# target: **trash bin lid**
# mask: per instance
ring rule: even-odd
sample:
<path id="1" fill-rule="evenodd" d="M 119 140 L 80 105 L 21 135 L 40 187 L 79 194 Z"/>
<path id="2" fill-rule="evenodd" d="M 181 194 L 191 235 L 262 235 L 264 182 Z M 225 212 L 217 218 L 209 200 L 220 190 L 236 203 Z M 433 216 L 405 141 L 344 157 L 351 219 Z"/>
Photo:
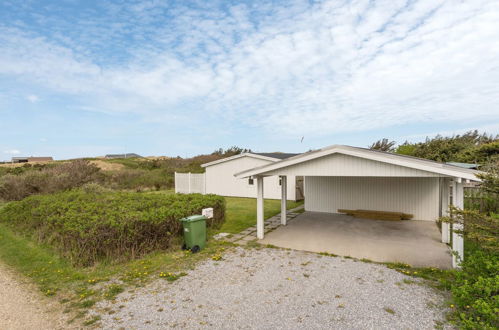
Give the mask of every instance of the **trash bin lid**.
<path id="1" fill-rule="evenodd" d="M 207 218 L 205 216 L 201 215 L 194 215 L 192 216 L 191 216 L 180 219 L 180 221 L 185 222 L 193 222 L 197 221 L 206 220 Z"/>

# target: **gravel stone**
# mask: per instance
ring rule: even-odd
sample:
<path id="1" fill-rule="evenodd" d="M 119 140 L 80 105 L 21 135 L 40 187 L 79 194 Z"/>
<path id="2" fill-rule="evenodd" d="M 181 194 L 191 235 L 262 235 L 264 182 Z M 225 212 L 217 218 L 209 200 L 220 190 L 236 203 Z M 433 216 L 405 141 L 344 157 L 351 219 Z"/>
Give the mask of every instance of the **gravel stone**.
<path id="1" fill-rule="evenodd" d="M 187 275 L 172 283 L 159 279 L 131 293 L 126 292 L 120 295 L 115 302 L 99 302 L 94 312 L 102 315 L 101 326 L 106 329 L 128 328 L 137 329 L 183 328 L 196 329 L 203 328 L 226 329 L 433 329 L 438 321 L 444 323 L 446 310 L 443 295 L 422 282 L 381 265 L 299 251 L 264 248 L 260 249 L 246 249 L 238 247 L 224 254 L 223 259 L 219 261 L 208 260 L 201 263 Z M 105 308 L 112 308 L 114 314 L 98 313 Z M 410 279 L 416 283 L 404 283 L 403 279 Z"/>

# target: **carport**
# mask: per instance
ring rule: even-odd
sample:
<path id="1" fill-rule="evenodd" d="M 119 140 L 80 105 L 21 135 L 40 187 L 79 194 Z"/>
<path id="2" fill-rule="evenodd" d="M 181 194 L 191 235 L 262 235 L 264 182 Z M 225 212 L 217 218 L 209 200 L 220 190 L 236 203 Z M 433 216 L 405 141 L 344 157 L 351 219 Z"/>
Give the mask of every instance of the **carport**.
<path id="1" fill-rule="evenodd" d="M 452 239 L 452 249 L 456 252 L 451 264 L 456 268 L 462 259 L 464 246 L 462 237 L 452 230 L 449 225 L 443 224 L 439 234 L 436 221 L 439 217 L 448 214 L 450 204 L 463 208 L 463 184 L 468 181 L 480 181 L 475 175 L 481 172 L 417 158 L 366 149 L 347 146 L 334 145 L 238 173 L 234 176 L 241 178 L 255 177 L 257 185 L 257 237 L 264 240 L 263 177 L 276 175 L 281 177 L 281 225 L 286 226 L 286 176 L 304 176 L 305 213 L 294 221 L 293 227 L 277 230 L 273 236 L 281 235 L 281 240 L 285 235 L 296 246 L 313 246 L 313 251 L 324 251 L 380 261 L 394 261 L 413 260 L 412 264 L 433 264 L 426 262 L 429 256 L 409 251 L 426 250 L 439 256 L 435 259 L 447 258 L 440 253 Z M 414 220 L 405 220 L 390 224 L 383 220 L 360 219 L 348 216 L 338 216 L 339 209 L 355 209 L 409 213 Z M 350 247 L 355 240 L 357 247 L 354 252 Z M 435 242 L 435 234 L 440 237 L 440 243 Z M 320 212 L 324 216 L 318 221 Z M 397 253 L 388 250 L 399 249 Z M 460 225 L 454 225 L 456 230 Z M 376 251 L 377 255 L 370 255 Z"/>

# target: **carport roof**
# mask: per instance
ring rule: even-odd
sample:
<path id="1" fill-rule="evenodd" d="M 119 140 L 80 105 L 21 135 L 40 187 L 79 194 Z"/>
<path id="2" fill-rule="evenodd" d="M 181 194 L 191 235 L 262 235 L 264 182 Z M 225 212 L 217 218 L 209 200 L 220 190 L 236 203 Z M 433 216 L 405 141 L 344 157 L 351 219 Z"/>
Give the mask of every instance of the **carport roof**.
<path id="1" fill-rule="evenodd" d="M 329 155 L 337 153 L 366 159 L 420 170 L 438 174 L 444 176 L 460 178 L 476 181 L 482 181 L 475 176 L 482 171 L 473 170 L 429 160 L 403 155 L 362 148 L 343 145 L 333 145 L 324 148 L 308 152 L 275 162 L 240 172 L 234 175 L 238 178 L 242 178 L 260 175 L 264 175 L 268 172 L 280 169 L 312 160 Z"/>

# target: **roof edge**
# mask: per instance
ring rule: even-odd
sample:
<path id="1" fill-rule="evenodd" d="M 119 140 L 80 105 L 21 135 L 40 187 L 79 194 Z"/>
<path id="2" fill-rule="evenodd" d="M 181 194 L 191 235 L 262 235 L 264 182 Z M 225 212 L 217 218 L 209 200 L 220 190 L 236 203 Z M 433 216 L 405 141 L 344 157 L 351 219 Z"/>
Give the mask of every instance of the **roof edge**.
<path id="1" fill-rule="evenodd" d="M 229 161 L 247 156 L 250 157 L 264 160 L 268 160 L 273 162 L 277 162 L 281 159 L 270 157 L 264 156 L 256 154 L 249 152 L 247 152 L 224 158 L 210 162 L 199 165 L 204 168 L 221 163 Z"/>

